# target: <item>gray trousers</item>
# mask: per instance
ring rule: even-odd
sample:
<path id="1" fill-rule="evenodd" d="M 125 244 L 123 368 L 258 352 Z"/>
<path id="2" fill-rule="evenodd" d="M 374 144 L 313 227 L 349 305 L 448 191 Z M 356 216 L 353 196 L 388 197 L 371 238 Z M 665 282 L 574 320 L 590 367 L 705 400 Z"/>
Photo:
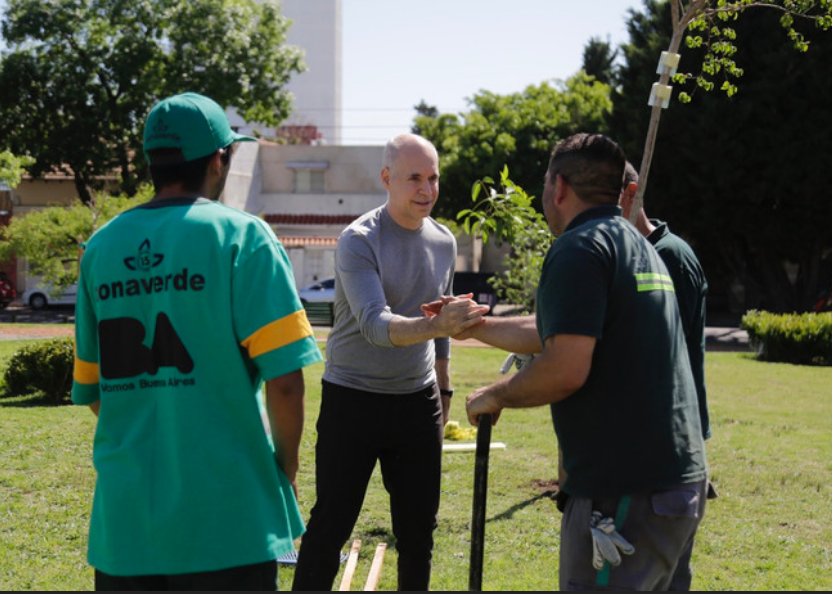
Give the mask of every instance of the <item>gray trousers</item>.
<path id="1" fill-rule="evenodd" d="M 560 590 L 667 590 L 678 564 L 690 549 L 700 522 L 704 515 L 707 490 L 707 480 L 676 486 L 645 493 L 637 493 L 624 497 L 594 499 L 569 497 L 562 519 L 560 557 Z M 590 528 L 591 515 L 594 510 L 615 519 L 616 530 L 636 549 L 633 555 L 623 555 L 620 566 L 612 567 L 607 563 L 600 571 L 592 567 L 593 543 Z"/>

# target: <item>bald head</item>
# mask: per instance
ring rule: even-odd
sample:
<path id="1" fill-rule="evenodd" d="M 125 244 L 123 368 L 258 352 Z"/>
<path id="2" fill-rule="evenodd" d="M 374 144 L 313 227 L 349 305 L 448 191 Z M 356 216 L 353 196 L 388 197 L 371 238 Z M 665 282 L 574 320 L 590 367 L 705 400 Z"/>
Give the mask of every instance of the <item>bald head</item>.
<path id="1" fill-rule="evenodd" d="M 439 190 L 439 175 L 438 154 L 432 143 L 420 136 L 413 134 L 402 134 L 391 139 L 385 147 L 380 179 L 388 193 L 387 210 L 395 222 L 405 228 L 413 230 L 420 228 L 424 218 L 430 216 L 431 210 L 437 199 Z"/>
<path id="2" fill-rule="evenodd" d="M 395 164 L 402 152 L 412 149 L 428 150 L 434 154 L 438 161 L 438 154 L 433 144 L 422 136 L 410 133 L 405 133 L 391 138 L 386 144 L 383 155 L 383 167 L 393 169 Z"/>

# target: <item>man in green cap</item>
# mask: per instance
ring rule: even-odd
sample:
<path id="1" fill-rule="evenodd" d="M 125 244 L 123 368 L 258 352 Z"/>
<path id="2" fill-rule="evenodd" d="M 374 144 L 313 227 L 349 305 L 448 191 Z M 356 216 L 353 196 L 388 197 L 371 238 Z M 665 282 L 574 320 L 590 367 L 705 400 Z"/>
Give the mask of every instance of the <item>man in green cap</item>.
<path id="1" fill-rule="evenodd" d="M 167 98 L 154 106 L 145 123 L 144 146 L 156 192 L 152 200 L 115 218 L 91 237 L 82 258 L 76 312 L 76 354 L 72 402 L 90 406 L 98 418 L 93 453 L 97 479 L 91 519 L 88 560 L 95 569 L 96 590 L 275 590 L 277 557 L 293 549 L 293 541 L 305 531 L 296 502 L 298 453 L 304 415 L 304 367 L 323 359 L 296 291 L 291 263 L 274 233 L 261 219 L 218 203 L 230 166 L 235 142 L 255 140 L 232 132 L 222 107 L 205 96 L 187 93 Z M 270 429 L 265 429 L 260 412 L 263 382 Z"/>

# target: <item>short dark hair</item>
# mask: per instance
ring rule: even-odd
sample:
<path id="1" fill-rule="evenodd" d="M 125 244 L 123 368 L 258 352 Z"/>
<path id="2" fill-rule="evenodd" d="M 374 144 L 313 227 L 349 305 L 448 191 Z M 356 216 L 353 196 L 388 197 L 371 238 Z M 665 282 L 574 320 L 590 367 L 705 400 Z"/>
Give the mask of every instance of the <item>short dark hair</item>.
<path id="1" fill-rule="evenodd" d="M 154 187 L 157 192 L 163 187 L 177 183 L 181 183 L 185 191 L 197 193 L 201 191 L 206 177 L 209 163 L 214 154 L 212 154 L 186 162 L 181 150 L 177 148 L 161 148 L 148 151 L 150 162 L 150 172 Z M 223 164 L 227 165 L 230 161 L 233 144 L 223 148 L 221 156 Z"/>
<path id="2" fill-rule="evenodd" d="M 565 139 L 556 145 L 551 154 L 548 171 L 550 181 L 554 182 L 554 176 L 561 175 L 581 200 L 595 204 L 616 204 L 620 195 L 626 159 L 623 149 L 612 139 L 602 134 L 579 133 Z"/>

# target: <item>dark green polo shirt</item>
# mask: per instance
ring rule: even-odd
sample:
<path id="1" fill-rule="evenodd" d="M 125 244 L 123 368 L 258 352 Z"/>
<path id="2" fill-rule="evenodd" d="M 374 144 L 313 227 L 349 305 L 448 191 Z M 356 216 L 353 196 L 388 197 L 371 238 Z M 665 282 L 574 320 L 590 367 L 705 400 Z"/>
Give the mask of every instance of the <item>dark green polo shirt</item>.
<path id="1" fill-rule="evenodd" d="M 618 206 L 602 206 L 587 210 L 576 217 L 546 255 L 537 298 L 537 326 L 542 341 L 557 334 L 578 334 L 597 338 L 590 374 L 584 386 L 565 400 L 552 405 L 552 414 L 567 476 L 563 486 L 564 492 L 583 497 L 617 496 L 706 479 L 707 469 L 696 395 L 672 282 L 658 253 L 621 214 Z"/>
<path id="2" fill-rule="evenodd" d="M 662 221 L 651 219 L 651 223 L 657 228 L 646 238 L 653 245 L 667 267 L 673 282 L 679 308 L 698 399 L 703 436 L 707 439 L 711 436 L 705 379 L 704 365 L 706 344 L 705 339 L 706 300 L 708 285 L 703 269 L 692 248 L 683 239 L 671 232 L 667 224 Z"/>

